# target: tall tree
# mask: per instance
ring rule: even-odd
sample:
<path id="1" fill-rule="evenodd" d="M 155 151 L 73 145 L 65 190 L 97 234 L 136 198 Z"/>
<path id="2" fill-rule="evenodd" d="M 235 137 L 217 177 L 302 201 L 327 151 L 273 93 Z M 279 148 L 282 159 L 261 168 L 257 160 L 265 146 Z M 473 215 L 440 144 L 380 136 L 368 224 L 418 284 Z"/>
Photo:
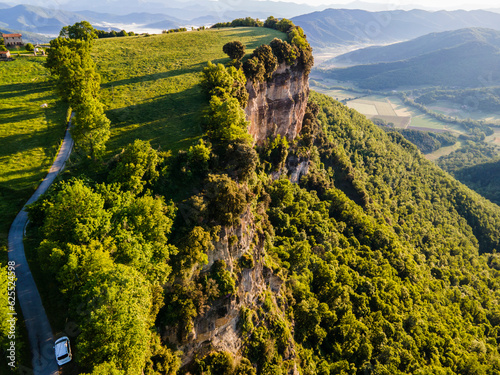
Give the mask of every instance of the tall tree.
<path id="1" fill-rule="evenodd" d="M 157 166 L 161 161 L 157 151 L 153 149 L 148 141 L 137 140 L 130 144 L 116 157 L 117 163 L 108 176 L 108 181 L 121 183 L 122 187 L 136 193 L 140 193 L 146 184 L 154 182 L 159 177 L 159 173 L 157 170 Z"/>
<path id="2" fill-rule="evenodd" d="M 46 239 L 63 243 L 70 242 L 76 244 L 87 244 L 93 239 L 100 239 L 109 230 L 110 222 L 110 216 L 104 209 L 104 199 L 97 193 L 80 180 L 76 180 L 69 183 L 65 183 L 46 210 L 46 216 L 44 225 L 42 231 Z"/>
<path id="3" fill-rule="evenodd" d="M 109 137 L 110 133 L 110 120 L 105 116 L 103 105 L 98 100 L 91 96 L 86 95 L 85 99 L 75 108 L 76 113 L 74 117 L 71 129 L 71 134 L 75 142 L 75 146 L 81 150 L 93 160 L 97 160 L 104 152 L 105 148 L 105 144 Z"/>
<path id="4" fill-rule="evenodd" d="M 211 96 L 210 105 L 207 121 L 208 134 L 211 139 L 216 142 L 223 142 L 240 141 L 246 143 L 251 143 L 252 139 L 247 130 L 247 124 L 245 112 L 240 106 L 238 100 L 235 98 L 231 97 L 224 101 L 217 96 Z"/>
<path id="5" fill-rule="evenodd" d="M 61 38 L 51 40 L 47 58 L 45 65 L 57 81 L 57 87 L 59 94 L 63 100 L 69 102 L 71 106 L 75 107 L 81 103 L 85 95 L 96 97 L 100 87 L 100 77 L 95 68 L 95 64 L 91 58 L 90 53 L 90 45 L 86 41 Z"/>

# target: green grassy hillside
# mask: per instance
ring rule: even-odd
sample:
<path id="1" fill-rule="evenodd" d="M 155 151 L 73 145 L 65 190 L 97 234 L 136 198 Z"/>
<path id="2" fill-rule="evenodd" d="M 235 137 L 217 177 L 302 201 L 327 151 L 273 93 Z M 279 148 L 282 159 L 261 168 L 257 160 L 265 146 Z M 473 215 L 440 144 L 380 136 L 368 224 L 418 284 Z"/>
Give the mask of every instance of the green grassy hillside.
<path id="1" fill-rule="evenodd" d="M 8 63 L 0 63 L 0 210 L 2 214 L 0 218 L 0 244 L 6 243 L 7 233 L 13 219 L 44 177 L 53 161 L 64 133 L 66 112 L 65 105 L 58 100 L 52 86 L 48 81 L 48 72 L 43 66 L 43 60 L 39 58 L 26 58 L 17 59 Z M 40 106 L 47 103 L 46 109 Z"/>
<path id="2" fill-rule="evenodd" d="M 160 35 L 104 39 L 96 41 L 93 53 L 102 81 L 101 99 L 108 109 L 106 114 L 112 123 L 112 135 L 107 147 L 110 152 L 116 152 L 122 147 L 138 138 L 150 141 L 154 148 L 160 146 L 164 150 L 185 148 L 202 135 L 200 124 L 205 99 L 198 84 L 200 80 L 200 73 L 209 61 L 226 63 L 229 59 L 222 51 L 222 46 L 229 41 L 239 40 L 246 45 L 247 53 L 251 53 L 258 46 L 269 43 L 275 36 L 285 40 L 286 35 L 273 29 L 259 28 L 238 28 L 234 29 L 211 30 Z"/>

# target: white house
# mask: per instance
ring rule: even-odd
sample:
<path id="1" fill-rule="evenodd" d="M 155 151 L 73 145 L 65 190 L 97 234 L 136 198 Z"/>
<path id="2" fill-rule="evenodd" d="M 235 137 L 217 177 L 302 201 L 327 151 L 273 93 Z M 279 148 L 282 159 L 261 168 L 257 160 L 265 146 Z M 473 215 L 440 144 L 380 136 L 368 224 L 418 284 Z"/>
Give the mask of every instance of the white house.
<path id="1" fill-rule="evenodd" d="M 5 60 L 10 60 L 11 56 L 10 51 L 0 51 L 0 61 Z"/>

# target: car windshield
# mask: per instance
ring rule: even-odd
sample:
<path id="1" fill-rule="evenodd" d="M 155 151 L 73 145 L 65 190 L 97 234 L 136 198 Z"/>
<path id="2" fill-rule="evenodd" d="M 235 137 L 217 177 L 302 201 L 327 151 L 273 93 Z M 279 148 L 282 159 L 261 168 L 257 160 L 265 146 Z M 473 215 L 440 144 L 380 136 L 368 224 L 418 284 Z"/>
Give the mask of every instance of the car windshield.
<path id="1" fill-rule="evenodd" d="M 64 355 L 58 357 L 58 360 L 61 360 L 69 356 L 68 355 L 66 352 L 66 354 L 62 354 Z"/>

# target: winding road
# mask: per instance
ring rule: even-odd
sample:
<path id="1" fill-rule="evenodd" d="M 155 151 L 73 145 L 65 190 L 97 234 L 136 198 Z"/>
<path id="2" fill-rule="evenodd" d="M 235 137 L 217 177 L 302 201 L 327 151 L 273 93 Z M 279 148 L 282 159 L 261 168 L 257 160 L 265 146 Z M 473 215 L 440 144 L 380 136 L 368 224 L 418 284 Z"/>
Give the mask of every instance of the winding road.
<path id="1" fill-rule="evenodd" d="M 32 367 L 34 375 L 55 375 L 60 373 L 55 359 L 53 346 L 54 344 L 53 333 L 45 311 L 38 291 L 25 256 L 23 243 L 24 231 L 28 221 L 28 216 L 24 206 L 15 219 L 9 231 L 8 240 L 8 255 L 9 261 L 14 261 L 17 280 L 16 285 L 16 298 L 21 307 L 28 333 L 32 356 Z M 47 175 L 25 206 L 35 202 L 49 187 L 63 168 L 70 155 L 73 145 L 73 141 L 69 133 L 70 121 L 64 139 L 57 156 Z"/>

